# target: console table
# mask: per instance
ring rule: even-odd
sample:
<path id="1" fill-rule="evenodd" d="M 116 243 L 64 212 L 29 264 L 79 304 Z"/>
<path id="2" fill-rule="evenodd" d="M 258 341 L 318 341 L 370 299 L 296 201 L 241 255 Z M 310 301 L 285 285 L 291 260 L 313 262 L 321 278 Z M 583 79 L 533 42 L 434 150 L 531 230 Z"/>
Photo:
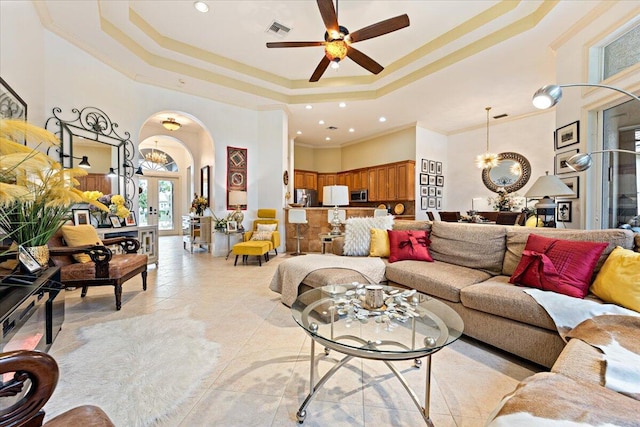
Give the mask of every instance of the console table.
<path id="1" fill-rule="evenodd" d="M 117 237 L 132 237 L 136 239 L 140 242 L 140 246 L 139 253 L 148 255 L 148 262 L 158 264 L 158 225 L 150 225 L 148 226 L 130 226 L 119 228 L 97 228 L 96 231 L 101 239 Z"/>
<path id="2" fill-rule="evenodd" d="M 12 274 L 0 277 L 0 324 L 2 325 L 0 345 L 1 352 L 23 349 L 47 351 L 55 339 L 64 321 L 64 287 L 60 282 L 60 267 L 49 267 L 38 276 Z"/>

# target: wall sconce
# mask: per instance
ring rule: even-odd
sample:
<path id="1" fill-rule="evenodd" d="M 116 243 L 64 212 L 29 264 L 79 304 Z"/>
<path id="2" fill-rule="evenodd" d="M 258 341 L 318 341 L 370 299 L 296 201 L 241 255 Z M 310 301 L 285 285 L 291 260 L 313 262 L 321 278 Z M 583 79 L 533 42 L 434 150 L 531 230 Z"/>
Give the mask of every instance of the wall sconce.
<path id="1" fill-rule="evenodd" d="M 109 172 L 107 173 L 107 177 L 113 178 L 118 176 L 117 172 L 119 171 L 119 168 L 109 168 Z M 143 175 L 143 171 L 140 165 L 134 173 L 137 175 Z M 122 168 L 134 168 L 134 166 L 125 164 L 124 165 L 123 163 Z"/>
<path id="2" fill-rule="evenodd" d="M 79 160 L 81 160 L 78 164 L 79 167 L 87 169 L 91 168 L 91 166 L 88 161 L 88 156 L 83 156 L 79 157 L 73 156 L 67 154 L 63 154 L 63 157 L 67 158 L 71 158 Z"/>

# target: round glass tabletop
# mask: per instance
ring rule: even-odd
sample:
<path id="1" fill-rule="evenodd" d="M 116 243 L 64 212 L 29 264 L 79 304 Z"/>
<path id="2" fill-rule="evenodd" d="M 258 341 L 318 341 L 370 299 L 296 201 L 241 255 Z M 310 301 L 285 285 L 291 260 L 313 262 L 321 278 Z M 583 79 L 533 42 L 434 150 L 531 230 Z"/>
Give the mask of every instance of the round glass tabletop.
<path id="1" fill-rule="evenodd" d="M 367 289 L 369 285 L 355 284 L 332 285 L 314 289 L 300 295 L 291 307 L 293 318 L 313 339 L 329 348 L 348 355 L 381 360 L 405 360 L 424 357 L 435 352 L 458 339 L 462 335 L 464 324 L 459 315 L 447 305 L 433 298 L 412 290 L 380 285 L 382 291 L 376 305 L 383 304 L 376 309 L 366 304 L 372 301 L 373 290 Z"/>

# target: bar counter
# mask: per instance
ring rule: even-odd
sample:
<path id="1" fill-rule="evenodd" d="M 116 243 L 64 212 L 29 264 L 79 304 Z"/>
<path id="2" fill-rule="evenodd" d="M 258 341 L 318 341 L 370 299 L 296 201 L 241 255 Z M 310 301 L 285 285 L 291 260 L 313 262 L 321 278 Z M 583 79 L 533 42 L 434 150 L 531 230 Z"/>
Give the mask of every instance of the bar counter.
<path id="1" fill-rule="evenodd" d="M 300 224 L 300 234 L 304 237 L 300 242 L 300 247 L 302 252 L 321 252 L 322 248 L 322 243 L 319 236 L 322 234 L 329 234 L 332 228 L 328 221 L 328 213 L 333 211 L 334 207 L 305 207 L 308 224 Z M 286 252 L 296 252 L 296 225 L 289 222 L 288 212 L 290 208 L 286 206 L 285 211 L 286 237 Z M 338 208 L 346 211 L 346 218 L 359 217 L 372 217 L 374 214 L 375 207 L 360 207 L 349 206 Z M 413 219 L 414 215 L 405 215 L 401 216 L 395 216 L 396 218 L 409 219 Z M 344 233 L 344 225 L 340 228 Z"/>

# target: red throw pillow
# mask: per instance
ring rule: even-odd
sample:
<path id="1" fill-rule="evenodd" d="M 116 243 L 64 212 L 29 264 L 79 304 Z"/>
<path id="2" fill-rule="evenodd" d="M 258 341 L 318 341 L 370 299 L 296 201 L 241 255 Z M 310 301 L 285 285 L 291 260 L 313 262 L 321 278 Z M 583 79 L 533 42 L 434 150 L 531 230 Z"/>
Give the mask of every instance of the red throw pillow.
<path id="1" fill-rule="evenodd" d="M 509 281 L 514 284 L 547 290 L 579 298 L 583 298 L 587 295 L 593 271 L 602 253 L 608 244 L 595 242 L 560 240 L 531 234 L 528 239 L 520 261 Z"/>
<path id="2" fill-rule="evenodd" d="M 388 230 L 390 249 L 389 263 L 404 260 L 413 260 L 434 262 L 428 250 L 431 241 L 429 240 L 427 231 L 423 230 Z"/>

